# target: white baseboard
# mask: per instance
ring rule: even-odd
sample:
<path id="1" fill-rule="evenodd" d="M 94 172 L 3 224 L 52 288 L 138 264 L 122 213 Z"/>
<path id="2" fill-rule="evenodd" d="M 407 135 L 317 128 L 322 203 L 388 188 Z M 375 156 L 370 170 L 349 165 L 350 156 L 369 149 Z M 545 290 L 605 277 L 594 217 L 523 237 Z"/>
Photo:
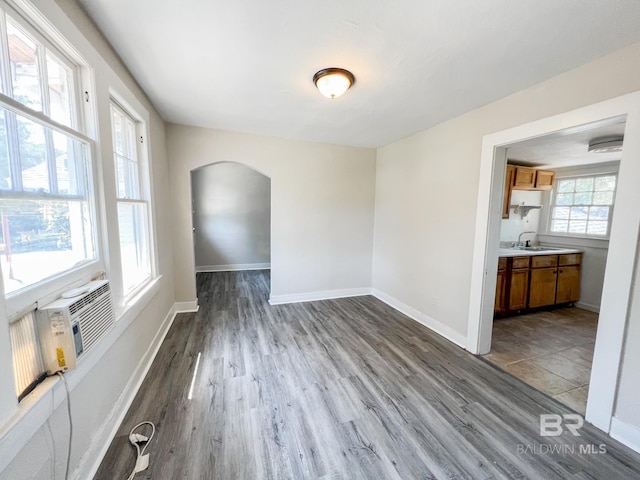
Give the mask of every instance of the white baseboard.
<path id="1" fill-rule="evenodd" d="M 589 311 L 597 313 L 601 312 L 600 311 L 600 307 L 598 306 L 585 303 L 581 302 L 575 302 L 574 305 L 579 308 Z"/>
<path id="2" fill-rule="evenodd" d="M 252 263 L 250 264 L 240 264 L 218 265 L 214 265 L 196 266 L 195 273 L 208 272 L 238 271 L 249 270 L 261 270 L 270 269 L 271 267 L 270 263 Z"/>
<path id="3" fill-rule="evenodd" d="M 397 310 L 443 337 L 464 349 L 467 350 L 467 337 L 463 335 L 447 326 L 412 307 L 389 295 L 381 291 L 374 288 L 372 293 L 377 298 Z"/>
<path id="4" fill-rule="evenodd" d="M 122 393 L 118 398 L 110 413 L 103 423 L 71 476 L 75 480 L 89 479 L 94 477 L 107 451 L 149 370 L 175 318 L 177 312 L 175 303 L 163 321 L 161 326 L 128 382 Z"/>
<path id="5" fill-rule="evenodd" d="M 305 302 L 358 296 L 371 295 L 371 288 L 367 287 L 357 288 L 337 290 L 311 292 L 283 295 L 271 295 L 269 301 L 270 305 L 277 305 L 281 304 Z"/>
<path id="6" fill-rule="evenodd" d="M 197 312 L 199 308 L 197 299 L 189 302 L 175 302 L 174 306 L 176 313 L 180 313 Z"/>
<path id="7" fill-rule="evenodd" d="M 635 451 L 640 453 L 640 429 L 634 426 L 624 422 L 614 416 L 611 421 L 611 426 L 609 435 Z"/>

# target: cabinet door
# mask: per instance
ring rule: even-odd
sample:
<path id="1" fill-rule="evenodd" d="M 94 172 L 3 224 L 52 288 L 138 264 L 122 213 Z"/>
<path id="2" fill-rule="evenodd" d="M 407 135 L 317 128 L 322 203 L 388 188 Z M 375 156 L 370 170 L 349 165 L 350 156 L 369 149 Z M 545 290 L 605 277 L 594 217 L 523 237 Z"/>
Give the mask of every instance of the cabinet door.
<path id="1" fill-rule="evenodd" d="M 512 270 L 509 283 L 509 310 L 517 310 L 526 308 L 527 304 L 527 296 L 529 285 L 529 269 L 524 270 Z"/>
<path id="2" fill-rule="evenodd" d="M 507 165 L 506 172 L 504 193 L 503 202 L 502 218 L 505 219 L 509 218 L 510 210 L 511 196 L 514 178 L 515 167 L 511 165 Z"/>
<path id="3" fill-rule="evenodd" d="M 564 266 L 559 268 L 558 273 L 557 284 L 556 303 L 560 303 L 575 302 L 579 300 L 580 296 L 580 266 L 576 265 Z"/>
<path id="4" fill-rule="evenodd" d="M 536 190 L 552 190 L 553 184 L 555 173 L 554 171 L 541 170 L 537 170 L 536 173 L 535 186 Z"/>
<path id="5" fill-rule="evenodd" d="M 555 304 L 555 300 L 557 277 L 557 268 L 553 267 L 551 268 L 546 268 L 532 269 L 531 274 L 529 294 L 529 307 L 532 308 Z"/>
<path id="6" fill-rule="evenodd" d="M 495 298 L 494 313 L 503 313 L 506 309 L 506 283 L 507 277 L 505 271 L 498 271 L 497 276 L 496 293 Z"/>
<path id="7" fill-rule="evenodd" d="M 519 189 L 533 189 L 535 186 L 536 170 L 532 168 L 524 167 L 516 167 L 515 172 L 514 188 Z"/>

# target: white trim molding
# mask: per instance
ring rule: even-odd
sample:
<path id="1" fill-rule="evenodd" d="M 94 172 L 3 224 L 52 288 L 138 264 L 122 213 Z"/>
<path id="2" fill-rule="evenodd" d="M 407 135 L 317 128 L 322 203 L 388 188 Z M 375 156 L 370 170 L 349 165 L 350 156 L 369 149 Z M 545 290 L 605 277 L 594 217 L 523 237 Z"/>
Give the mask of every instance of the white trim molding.
<path id="1" fill-rule="evenodd" d="M 619 377 L 626 323 L 628 317 L 637 245 L 637 236 L 640 225 L 640 191 L 637 187 L 637 180 L 640 176 L 640 106 L 640 92 L 635 92 L 564 113 L 487 135 L 483 137 L 477 202 L 475 236 L 469 301 L 468 340 L 469 350 L 476 355 L 490 352 L 498 252 L 500 221 L 506 164 L 506 147 L 512 143 L 577 126 L 615 117 L 626 117 L 624 147 L 620 163 L 615 208 L 612 221 L 607 260 L 586 414 L 586 420 L 605 432 L 610 430 Z"/>
<path id="2" fill-rule="evenodd" d="M 176 312 L 179 313 L 198 312 L 199 308 L 197 297 L 195 300 L 186 302 L 176 302 L 174 305 Z"/>
<path id="3" fill-rule="evenodd" d="M 611 424 L 610 436 L 616 440 L 617 440 L 635 451 L 640 453 L 640 429 L 634 426 L 624 422 L 616 417 L 612 417 Z"/>
<path id="4" fill-rule="evenodd" d="M 358 288 L 325 291 L 307 292 L 303 293 L 279 295 L 271 295 L 269 301 L 271 305 L 306 302 L 358 296 L 371 295 L 372 291 L 370 287 L 364 287 Z"/>
<path id="5" fill-rule="evenodd" d="M 163 321 L 161 326 L 129 380 L 123 391 L 99 429 L 92 442 L 81 458 L 71 477 L 78 480 L 92 478 L 94 477 L 108 449 L 133 401 L 153 362 L 177 314 L 176 308 L 174 304 Z"/>
<path id="6" fill-rule="evenodd" d="M 575 303 L 575 306 L 582 309 L 596 313 L 600 313 L 600 307 L 596 305 L 593 305 L 579 301 Z"/>
<path id="7" fill-rule="evenodd" d="M 196 273 L 209 272 L 240 271 L 253 270 L 267 270 L 271 268 L 271 263 L 251 263 L 249 264 L 238 264 L 218 265 L 214 265 L 196 266 L 195 270 Z"/>
<path id="8" fill-rule="evenodd" d="M 377 289 L 373 289 L 373 296 L 417 322 L 467 351 L 466 336 L 461 334 L 448 326 L 393 297 Z"/>

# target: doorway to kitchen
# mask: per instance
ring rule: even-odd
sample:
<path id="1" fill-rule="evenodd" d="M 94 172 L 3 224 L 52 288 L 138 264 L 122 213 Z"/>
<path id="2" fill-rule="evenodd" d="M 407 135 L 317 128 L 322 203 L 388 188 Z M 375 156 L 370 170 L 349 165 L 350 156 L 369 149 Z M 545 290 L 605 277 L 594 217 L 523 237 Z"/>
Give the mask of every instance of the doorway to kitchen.
<path id="1" fill-rule="evenodd" d="M 203 273 L 249 270 L 270 270 L 271 178 L 245 165 L 234 162 L 220 162 L 201 167 L 191 171 L 192 214 L 193 239 L 196 277 Z"/>
<path id="2" fill-rule="evenodd" d="M 633 179 L 640 177 L 640 164 L 636 160 L 640 155 L 640 92 L 631 94 L 485 136 L 483 142 L 477 210 L 470 304 L 468 341 L 469 349 L 476 354 L 488 354 L 491 349 L 501 226 L 501 216 L 509 145 L 557 132 L 574 132 L 598 122 L 606 122 L 615 118 L 625 118 L 624 147 L 620 161 L 615 196 L 616 205 L 611 226 L 595 345 L 590 380 L 590 388 L 585 419 L 608 433 L 611 429 L 628 315 L 637 253 L 637 233 L 640 226 L 640 213 L 635 206 L 640 202 L 640 193 Z"/>
<path id="3" fill-rule="evenodd" d="M 579 412 L 585 414 L 606 262 L 619 162 L 621 157 L 625 120 L 623 116 L 566 129 L 506 145 L 507 168 L 500 224 L 499 253 L 491 349 L 485 359 Z"/>

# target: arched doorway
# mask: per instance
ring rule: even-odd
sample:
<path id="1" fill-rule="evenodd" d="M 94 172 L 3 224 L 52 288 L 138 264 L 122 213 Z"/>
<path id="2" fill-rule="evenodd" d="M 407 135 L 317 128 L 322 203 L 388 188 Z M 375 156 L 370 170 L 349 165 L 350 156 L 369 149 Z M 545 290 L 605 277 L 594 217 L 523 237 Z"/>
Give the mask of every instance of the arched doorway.
<path id="1" fill-rule="evenodd" d="M 196 272 L 208 272 L 270 269 L 271 179 L 258 171 L 239 163 L 231 162 L 221 162 L 204 166 L 191 171 L 192 215 L 195 267 Z"/>

